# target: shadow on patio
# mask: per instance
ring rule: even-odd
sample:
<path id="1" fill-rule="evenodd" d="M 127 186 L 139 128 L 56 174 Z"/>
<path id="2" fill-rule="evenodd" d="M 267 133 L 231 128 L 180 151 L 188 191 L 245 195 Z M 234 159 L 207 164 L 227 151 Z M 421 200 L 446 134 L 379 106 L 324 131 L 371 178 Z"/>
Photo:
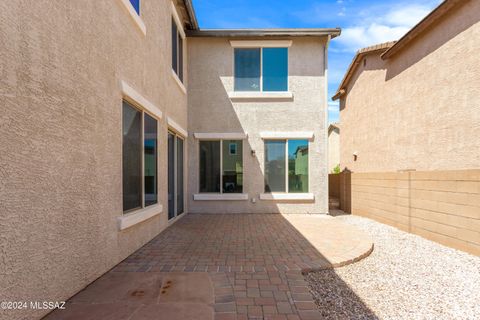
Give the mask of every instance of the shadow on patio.
<path id="1" fill-rule="evenodd" d="M 369 254 L 373 245 L 369 236 L 354 228 L 340 223 L 331 217 L 316 215 L 245 214 L 215 215 L 211 214 L 190 214 L 180 220 L 68 301 L 66 310 L 58 310 L 49 315 L 47 319 L 240 319 L 324 319 L 325 308 L 338 308 L 338 304 L 327 299 L 320 301 L 320 310 L 315 304 L 304 275 L 309 271 L 350 263 Z M 350 300 L 342 302 L 342 308 L 353 308 L 360 317 L 377 318 L 368 308 L 332 270 L 322 270 L 329 273 L 338 290 L 346 293 Z"/>

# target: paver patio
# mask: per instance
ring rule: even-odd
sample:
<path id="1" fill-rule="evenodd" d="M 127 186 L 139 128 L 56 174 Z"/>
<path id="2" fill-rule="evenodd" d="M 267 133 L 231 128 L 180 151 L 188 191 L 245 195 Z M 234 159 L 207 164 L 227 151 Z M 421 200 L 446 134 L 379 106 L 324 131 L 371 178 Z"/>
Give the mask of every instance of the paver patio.
<path id="1" fill-rule="evenodd" d="M 345 265 L 368 255 L 374 247 L 370 236 L 353 226 L 343 224 L 330 217 L 321 215 L 239 214 L 210 215 L 190 214 L 181 219 L 70 300 L 66 310 L 59 310 L 49 315 L 47 319 L 147 319 L 320 319 L 302 272 Z"/>

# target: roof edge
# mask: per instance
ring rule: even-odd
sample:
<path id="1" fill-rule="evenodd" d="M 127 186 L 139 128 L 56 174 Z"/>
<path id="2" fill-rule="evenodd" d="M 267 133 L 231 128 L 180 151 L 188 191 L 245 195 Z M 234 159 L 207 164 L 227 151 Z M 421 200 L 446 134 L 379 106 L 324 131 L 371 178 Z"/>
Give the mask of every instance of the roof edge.
<path id="1" fill-rule="evenodd" d="M 403 36 L 390 48 L 382 54 L 381 58 L 384 60 L 388 59 L 397 53 L 409 43 L 415 39 L 428 28 L 450 11 L 453 7 L 460 3 L 464 4 L 471 0 L 445 0 L 434 9 L 418 23 L 412 28 Z"/>
<path id="2" fill-rule="evenodd" d="M 387 42 L 367 47 L 358 50 L 352 61 L 349 66 L 335 94 L 332 98 L 333 101 L 337 100 L 346 93 L 345 87 L 347 86 L 352 76 L 360 62 L 360 61 L 365 55 L 374 53 L 378 52 L 382 52 L 382 53 L 392 47 L 396 42 L 392 41 L 393 42 Z"/>
<path id="3" fill-rule="evenodd" d="M 187 30 L 186 34 L 189 37 L 268 37 L 281 36 L 285 37 L 296 36 L 331 36 L 331 38 L 335 38 L 341 34 L 341 28 L 311 28 L 307 29 L 303 28 L 279 28 L 277 29 L 207 29 Z"/>
<path id="4" fill-rule="evenodd" d="M 191 22 L 192 29 L 194 30 L 198 30 L 199 28 L 198 22 L 197 20 L 195 11 L 191 0 L 183 0 L 189 17 Z"/>

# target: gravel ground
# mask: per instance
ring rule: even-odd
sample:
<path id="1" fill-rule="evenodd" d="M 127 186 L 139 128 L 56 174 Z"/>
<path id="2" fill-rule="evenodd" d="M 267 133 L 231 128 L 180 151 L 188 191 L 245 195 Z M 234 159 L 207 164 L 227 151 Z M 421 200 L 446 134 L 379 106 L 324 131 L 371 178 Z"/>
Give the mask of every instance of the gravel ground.
<path id="1" fill-rule="evenodd" d="M 370 256 L 361 261 L 348 266 L 336 269 L 310 273 L 306 277 L 310 285 L 310 289 L 321 312 L 325 319 L 480 319 L 480 258 L 441 245 L 369 219 L 355 216 L 346 215 L 335 218 L 343 222 L 354 225 L 369 233 L 374 241 L 374 250 Z"/>

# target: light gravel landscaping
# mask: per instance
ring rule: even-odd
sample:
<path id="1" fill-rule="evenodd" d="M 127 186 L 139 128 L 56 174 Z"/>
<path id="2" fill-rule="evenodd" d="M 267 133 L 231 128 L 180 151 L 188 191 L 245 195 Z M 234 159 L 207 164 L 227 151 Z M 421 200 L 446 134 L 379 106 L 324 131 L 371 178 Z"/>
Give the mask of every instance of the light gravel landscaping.
<path id="1" fill-rule="evenodd" d="M 345 215 L 334 218 L 346 223 L 354 225 L 370 234 L 374 241 L 374 250 L 370 256 L 359 262 L 337 269 L 310 273 L 306 277 L 322 316 L 327 319 L 480 319 L 480 258 L 449 248 L 415 235 L 410 234 L 366 218 Z"/>

